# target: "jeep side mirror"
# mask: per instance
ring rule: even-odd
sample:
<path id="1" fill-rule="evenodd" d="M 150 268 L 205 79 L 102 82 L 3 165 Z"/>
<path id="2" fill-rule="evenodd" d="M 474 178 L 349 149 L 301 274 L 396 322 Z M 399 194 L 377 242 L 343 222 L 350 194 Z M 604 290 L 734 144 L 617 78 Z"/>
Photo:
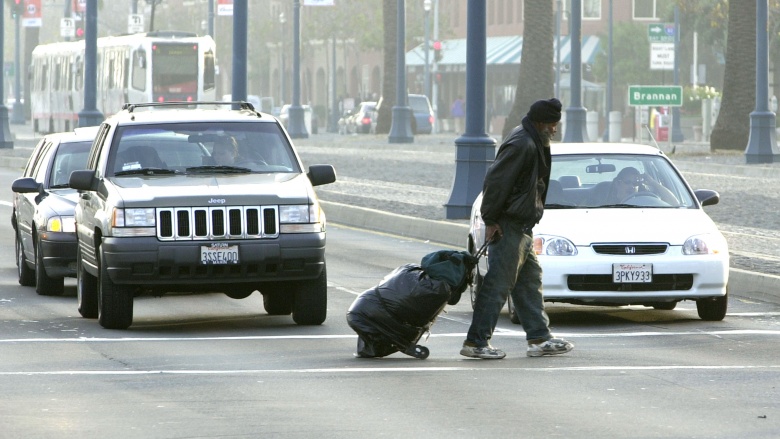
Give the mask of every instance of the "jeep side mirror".
<path id="1" fill-rule="evenodd" d="M 336 177 L 335 170 L 332 165 L 311 165 L 309 168 L 308 177 L 313 186 L 315 186 L 332 183 L 336 181 Z"/>
<path id="2" fill-rule="evenodd" d="M 95 177 L 95 171 L 91 170 L 78 170 L 72 172 L 69 179 L 69 186 L 74 189 L 86 191 L 93 191 L 97 190 L 97 180 Z"/>

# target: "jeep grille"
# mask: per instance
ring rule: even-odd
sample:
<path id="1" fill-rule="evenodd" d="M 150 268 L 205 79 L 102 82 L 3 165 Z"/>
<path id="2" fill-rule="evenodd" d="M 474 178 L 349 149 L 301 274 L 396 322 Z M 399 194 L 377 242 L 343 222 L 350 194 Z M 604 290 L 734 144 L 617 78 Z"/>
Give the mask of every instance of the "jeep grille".
<path id="1" fill-rule="evenodd" d="M 157 235 L 159 239 L 165 241 L 188 240 L 250 239 L 275 238 L 279 234 L 277 206 L 230 206 L 228 207 L 190 207 L 157 209 Z"/>

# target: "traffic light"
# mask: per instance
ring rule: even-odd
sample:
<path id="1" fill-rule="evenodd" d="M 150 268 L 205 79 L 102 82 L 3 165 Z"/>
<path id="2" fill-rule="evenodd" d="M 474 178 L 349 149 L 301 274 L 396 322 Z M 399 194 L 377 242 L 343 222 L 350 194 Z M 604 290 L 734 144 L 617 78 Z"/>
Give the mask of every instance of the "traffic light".
<path id="1" fill-rule="evenodd" d="M 13 18 L 16 18 L 18 16 L 22 16 L 24 13 L 24 0 L 12 0 L 14 1 L 11 12 Z"/>
<path id="2" fill-rule="evenodd" d="M 441 61 L 442 59 L 442 45 L 441 41 L 435 41 L 433 44 L 434 54 L 434 58 L 437 63 Z"/>
<path id="3" fill-rule="evenodd" d="M 85 32 L 83 27 L 78 27 L 75 31 L 75 35 L 76 39 L 80 39 L 79 40 L 84 38 Z"/>

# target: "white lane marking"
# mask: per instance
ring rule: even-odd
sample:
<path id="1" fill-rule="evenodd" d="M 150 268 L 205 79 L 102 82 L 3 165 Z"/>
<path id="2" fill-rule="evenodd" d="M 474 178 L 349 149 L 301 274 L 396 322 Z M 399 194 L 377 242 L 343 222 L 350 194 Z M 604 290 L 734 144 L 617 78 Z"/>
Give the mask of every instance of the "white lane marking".
<path id="1" fill-rule="evenodd" d="M 195 341 L 265 341 L 288 340 L 328 340 L 351 339 L 357 338 L 357 334 L 329 334 L 325 335 L 295 335 L 261 336 L 194 337 L 133 337 L 113 338 L 91 337 L 65 338 L 32 338 L 0 339 L 0 344 L 47 343 L 116 343 L 139 342 L 172 342 Z M 600 333 L 596 334 L 555 332 L 556 336 L 575 339 L 604 338 L 615 338 L 685 336 L 714 336 L 737 335 L 751 335 L 780 336 L 780 330 L 722 330 L 718 331 L 673 331 L 667 332 L 653 331 L 626 333 Z M 504 337 L 525 337 L 524 331 L 504 330 L 495 334 Z M 465 337 L 466 333 L 432 333 L 429 338 Z"/>
<path id="2" fill-rule="evenodd" d="M 560 367 L 518 367 L 502 368 L 490 367 L 486 368 L 480 367 L 378 367 L 374 368 L 368 367 L 344 368 L 284 369 L 212 370 L 76 370 L 0 372 L 0 376 L 54 376 L 67 375 L 71 376 L 116 375 L 216 375 L 280 374 L 296 374 L 375 373 L 400 372 L 404 373 L 415 372 L 474 372 L 515 371 L 548 373 L 553 372 L 651 371 L 676 370 L 686 371 L 693 370 L 742 370 L 775 371 L 780 365 L 733 365 L 729 366 L 709 365 L 696 366 L 686 365 L 661 365 L 657 366 L 582 366 Z M 474 360 L 458 360 L 462 361 L 476 361 Z"/>
<path id="3" fill-rule="evenodd" d="M 9 207 L 13 207 L 13 206 L 12 202 L 4 201 L 5 200 L 0 200 L 0 205 L 6 206 Z"/>

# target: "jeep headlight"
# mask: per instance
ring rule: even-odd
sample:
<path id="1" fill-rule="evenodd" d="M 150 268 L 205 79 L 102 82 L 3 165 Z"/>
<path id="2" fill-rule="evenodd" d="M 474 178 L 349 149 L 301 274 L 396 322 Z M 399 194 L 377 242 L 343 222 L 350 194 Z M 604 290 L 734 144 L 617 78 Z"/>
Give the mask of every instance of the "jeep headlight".
<path id="1" fill-rule="evenodd" d="M 534 237 L 533 247 L 535 252 L 537 255 L 558 256 L 575 256 L 578 252 L 576 246 L 569 240 L 563 237 L 547 235 L 539 235 Z"/>
<path id="2" fill-rule="evenodd" d="M 75 220 L 73 216 L 53 216 L 47 220 L 46 231 L 50 232 L 54 232 L 75 233 Z"/>
<path id="3" fill-rule="evenodd" d="M 134 208 L 130 209 L 114 208 L 111 223 L 113 231 L 113 235 L 121 237 L 128 236 L 156 236 L 156 229 L 155 208 Z"/>
<path id="4" fill-rule="evenodd" d="M 279 205 L 279 212 L 280 233 L 317 233 L 325 231 L 325 219 L 319 204 L 315 202 L 314 204 L 300 205 Z"/>

